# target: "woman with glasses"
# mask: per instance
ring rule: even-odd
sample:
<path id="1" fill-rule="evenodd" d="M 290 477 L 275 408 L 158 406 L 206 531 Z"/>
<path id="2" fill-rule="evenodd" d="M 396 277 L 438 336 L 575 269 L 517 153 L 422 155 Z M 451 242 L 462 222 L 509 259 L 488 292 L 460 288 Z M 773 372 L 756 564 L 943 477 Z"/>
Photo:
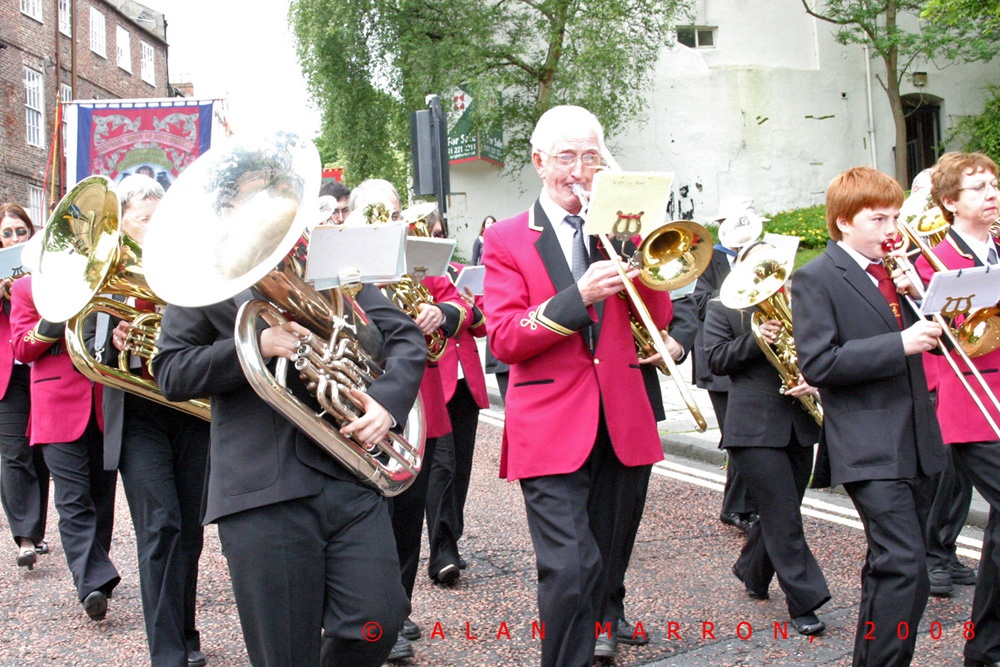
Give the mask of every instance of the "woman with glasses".
<path id="1" fill-rule="evenodd" d="M 14 276 L 6 276 L 0 282 L 0 389 L 0 497 L 17 549 L 16 566 L 32 569 L 39 554 L 48 553 L 48 547 L 44 540 L 48 504 L 49 474 L 40 449 L 30 447 L 26 433 L 30 408 L 30 367 L 15 360 L 11 341 L 10 318 L 10 290 Z M 17 203 L 5 203 L 0 208 L 0 247 L 7 249 L 26 242 L 34 234 L 34 227 L 26 211 Z"/>
<path id="2" fill-rule="evenodd" d="M 957 469 L 967 474 L 973 485 L 990 505 L 989 519 L 984 536 L 971 616 L 976 631 L 965 645 L 965 666 L 996 665 L 1000 660 L 1000 565 L 1000 550 L 996 547 L 1000 536 L 1000 442 L 955 373 L 942 370 L 938 374 L 936 411 L 943 438 Z M 931 197 L 950 225 L 947 236 L 933 250 L 945 270 L 997 265 L 1000 248 L 989 231 L 1000 214 L 1000 192 L 998 188 L 998 167 L 992 159 L 984 154 L 951 152 L 940 157 L 931 176 Z M 974 358 L 973 362 L 995 394 L 1000 394 L 1000 349 Z M 928 283 L 935 270 L 922 255 L 915 263 L 922 279 Z M 984 404 L 990 405 L 980 387 L 972 383 Z"/>

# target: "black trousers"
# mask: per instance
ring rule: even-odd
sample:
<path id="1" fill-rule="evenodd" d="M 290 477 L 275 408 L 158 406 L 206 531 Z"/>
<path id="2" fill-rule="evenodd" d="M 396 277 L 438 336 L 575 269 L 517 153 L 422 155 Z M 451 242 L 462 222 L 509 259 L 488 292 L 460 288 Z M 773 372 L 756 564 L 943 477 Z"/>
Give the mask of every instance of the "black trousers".
<path id="1" fill-rule="evenodd" d="M 737 463 L 730 457 L 728 463 L 721 513 L 729 515 L 738 514 L 748 514 L 756 511 L 750 498 L 745 480 L 740 476 Z M 725 422 L 728 400 L 728 392 L 712 391 L 708 391 L 719 426 L 720 433 L 724 439 Z"/>
<path id="2" fill-rule="evenodd" d="M 419 562 L 423 525 L 428 494 L 429 482 L 438 444 L 443 440 L 452 438 L 451 433 L 437 438 L 427 438 L 424 453 L 424 460 L 421 471 L 413 482 L 406 490 L 390 499 L 391 527 L 395 542 L 401 580 L 407 598 L 411 599 Z"/>
<path id="3" fill-rule="evenodd" d="M 641 467 L 637 480 L 636 498 L 621 553 L 616 554 L 609 577 L 608 592 L 608 601 L 602 616 L 602 622 L 610 622 L 615 624 L 621 619 L 625 618 L 624 600 L 626 595 L 625 578 L 637 535 L 644 511 L 652 469 L 651 465 Z"/>
<path id="4" fill-rule="evenodd" d="M 933 492 L 934 477 L 920 477 L 912 480 L 873 480 L 845 483 L 845 487 L 861 517 L 867 538 L 868 552 L 862 571 L 862 586 L 853 660 L 853 667 L 907 667 L 912 661 L 920 619 L 926 606 L 929 591 L 924 530 Z M 905 639 L 901 639 L 899 633 L 909 629 Z"/>
<path id="5" fill-rule="evenodd" d="M 399 581 L 399 567 L 391 532 L 386 499 L 373 490 L 355 482 L 328 478 L 320 494 L 247 510 L 218 519 L 219 536 L 227 560 L 248 655 L 253 667 L 316 667 L 320 664 L 321 630 L 330 644 L 329 665 L 336 667 L 379 667 L 387 656 L 410 609 Z"/>
<path id="6" fill-rule="evenodd" d="M 26 434 L 30 409 L 30 366 L 15 363 L 7 391 L 0 403 L 0 498 L 15 544 L 22 538 L 26 538 L 37 544 L 45 539 L 49 490 L 49 474 L 41 447 L 31 447 Z"/>
<path id="7" fill-rule="evenodd" d="M 966 643 L 964 655 L 974 660 L 987 663 L 1000 662 L 1000 442 L 980 442 L 950 445 L 956 466 L 967 475 L 977 490 L 990 505 L 989 517 L 983 540 L 983 545 L 973 603 L 971 619 L 974 624 L 975 636 Z"/>
<path id="8" fill-rule="evenodd" d="M 59 517 L 59 529 L 62 544 L 80 601 L 98 588 L 108 594 L 119 583 L 120 577 L 109 556 L 113 527 L 117 472 L 103 470 L 103 437 L 92 414 L 90 422 L 82 436 L 74 442 L 40 445 L 54 482 L 55 504 Z"/>
<path id="9" fill-rule="evenodd" d="M 759 520 L 751 529 L 733 569 L 745 586 L 762 597 L 766 595 L 771 581 L 775 574 L 786 597 L 789 615 L 793 618 L 815 610 L 831 598 L 825 578 L 805 539 L 800 505 L 808 483 L 813 461 L 813 446 L 802 447 L 792 437 L 794 442 L 783 448 L 743 447 L 728 449 L 731 459 L 736 460 L 749 489 L 752 500 L 759 513 Z"/>
<path id="10" fill-rule="evenodd" d="M 947 569 L 951 562 L 957 561 L 956 550 L 957 539 L 968 517 L 972 495 L 972 483 L 967 474 L 955 464 L 952 449 L 947 447 L 948 464 L 946 468 L 938 475 L 926 530 L 927 548 L 927 566 L 929 571 L 938 568 Z"/>
<path id="11" fill-rule="evenodd" d="M 597 623 L 603 616 L 614 555 L 623 553 L 638 486 L 644 467 L 626 467 L 618 459 L 614 452 L 602 417 L 593 449 L 585 464 L 576 472 L 520 480 L 537 565 L 539 618 L 546 628 L 542 643 L 542 667 L 590 667 L 593 661 Z"/>
<path id="12" fill-rule="evenodd" d="M 476 434 L 480 409 L 476 403 L 464 379 L 459 379 L 453 397 L 448 403 L 448 411 L 453 430 L 451 438 L 442 438 L 438 441 L 430 474 L 426 505 L 426 511 L 430 549 L 428 571 L 432 579 L 446 565 L 458 565 L 460 557 L 458 543 L 464 532 L 464 510 L 470 485 Z"/>
<path id="13" fill-rule="evenodd" d="M 201 650 L 195 621 L 198 566 L 203 544 L 203 528 L 201 524 L 201 504 L 204 491 L 209 445 L 209 422 L 130 394 L 124 396 L 122 447 L 119 469 L 136 534 L 141 595 L 146 632 L 152 667 L 186 667 L 188 650 Z"/>

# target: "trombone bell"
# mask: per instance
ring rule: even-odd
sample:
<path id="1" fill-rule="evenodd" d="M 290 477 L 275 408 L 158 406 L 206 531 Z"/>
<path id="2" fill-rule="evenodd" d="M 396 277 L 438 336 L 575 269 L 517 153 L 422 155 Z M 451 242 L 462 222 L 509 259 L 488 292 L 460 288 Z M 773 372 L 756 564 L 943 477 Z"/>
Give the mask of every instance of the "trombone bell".
<path id="1" fill-rule="evenodd" d="M 654 230 L 644 239 L 636 252 L 633 263 L 640 271 L 639 279 L 647 286 L 657 291 L 668 291 L 680 288 L 695 280 L 707 267 L 711 259 L 713 248 L 712 237 L 706 228 L 692 221 L 678 220 L 666 224 Z"/>

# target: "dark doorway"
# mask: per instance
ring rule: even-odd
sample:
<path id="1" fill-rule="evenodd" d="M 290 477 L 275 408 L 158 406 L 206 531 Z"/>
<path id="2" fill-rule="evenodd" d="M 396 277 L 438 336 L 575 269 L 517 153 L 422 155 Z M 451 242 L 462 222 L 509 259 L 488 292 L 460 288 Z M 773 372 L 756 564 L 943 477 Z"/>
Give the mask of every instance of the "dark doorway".
<path id="1" fill-rule="evenodd" d="M 908 183 L 914 178 L 923 169 L 931 167 L 936 163 L 940 141 L 940 105 L 938 100 L 925 95 L 910 95 L 903 98 L 904 112 L 906 120 L 907 161 Z"/>

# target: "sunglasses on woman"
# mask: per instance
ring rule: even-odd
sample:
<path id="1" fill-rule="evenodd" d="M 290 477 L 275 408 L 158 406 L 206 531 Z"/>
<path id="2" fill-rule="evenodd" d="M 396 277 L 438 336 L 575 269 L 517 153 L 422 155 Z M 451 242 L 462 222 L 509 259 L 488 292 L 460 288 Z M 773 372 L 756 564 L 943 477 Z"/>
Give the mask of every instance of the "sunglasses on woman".
<path id="1" fill-rule="evenodd" d="M 4 238 L 8 239 L 14 236 L 15 232 L 18 237 L 26 236 L 29 232 L 29 230 L 25 228 L 20 228 L 12 229 L 8 228 L 8 229 L 3 230 L 0 234 Z"/>

